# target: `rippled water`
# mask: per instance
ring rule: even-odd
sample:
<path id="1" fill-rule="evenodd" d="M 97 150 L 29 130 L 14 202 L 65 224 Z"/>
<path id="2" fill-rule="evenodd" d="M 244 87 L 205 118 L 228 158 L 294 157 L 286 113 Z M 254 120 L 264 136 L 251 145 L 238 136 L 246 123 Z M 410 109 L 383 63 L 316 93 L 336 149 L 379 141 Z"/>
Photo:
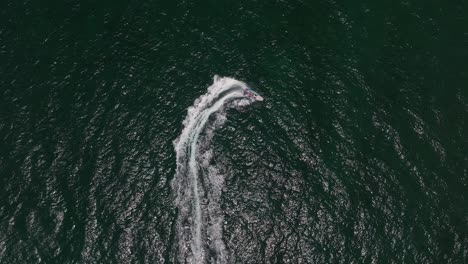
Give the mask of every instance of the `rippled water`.
<path id="1" fill-rule="evenodd" d="M 146 1 L 132 2 L 53 1 L 46 3 L 4 0 L 0 6 L 0 263 L 237 263 L 466 263 L 468 259 L 468 198 L 467 111 L 468 8 L 465 2 L 396 1 L 347 3 L 331 1 L 207 1 L 203 3 Z M 207 93 L 215 74 L 235 78 L 261 94 L 266 100 L 238 106 L 239 100 L 226 102 L 199 126 L 200 139 L 190 141 L 196 150 L 192 164 L 198 175 L 194 186 L 193 173 L 181 159 L 177 147 L 190 116 L 186 110 Z"/>

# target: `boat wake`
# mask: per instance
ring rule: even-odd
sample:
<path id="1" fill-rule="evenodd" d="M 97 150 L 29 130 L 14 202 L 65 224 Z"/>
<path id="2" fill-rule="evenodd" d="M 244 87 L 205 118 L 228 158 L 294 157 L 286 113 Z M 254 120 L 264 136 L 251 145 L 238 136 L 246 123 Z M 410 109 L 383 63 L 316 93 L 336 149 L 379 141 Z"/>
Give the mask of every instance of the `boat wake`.
<path id="1" fill-rule="evenodd" d="M 177 246 L 175 259 L 181 263 L 226 263 L 228 258 L 225 245 L 222 238 L 223 213 L 220 207 L 220 201 L 224 178 L 215 166 L 210 166 L 213 151 L 210 147 L 210 142 L 216 129 L 223 125 L 226 119 L 226 109 L 243 107 L 263 98 L 257 94 L 251 96 L 250 90 L 245 83 L 231 78 L 214 76 L 214 82 L 208 89 L 207 93 L 196 99 L 193 106 L 189 107 L 187 115 L 183 123 L 184 127 L 181 134 L 174 142 L 177 166 L 175 176 L 171 184 L 176 196 L 175 203 L 178 209 L 178 215 L 176 225 L 176 232 Z"/>

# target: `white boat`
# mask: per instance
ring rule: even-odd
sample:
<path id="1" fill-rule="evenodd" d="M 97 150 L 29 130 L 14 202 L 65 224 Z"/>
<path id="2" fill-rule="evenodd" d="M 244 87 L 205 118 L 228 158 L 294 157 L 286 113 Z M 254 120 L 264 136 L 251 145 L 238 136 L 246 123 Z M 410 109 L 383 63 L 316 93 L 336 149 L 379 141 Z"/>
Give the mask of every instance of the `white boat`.
<path id="1" fill-rule="evenodd" d="M 246 88 L 245 90 L 244 88 L 244 95 L 247 97 L 252 98 L 259 101 L 263 101 L 265 99 L 257 93 L 251 89 L 250 88 Z"/>

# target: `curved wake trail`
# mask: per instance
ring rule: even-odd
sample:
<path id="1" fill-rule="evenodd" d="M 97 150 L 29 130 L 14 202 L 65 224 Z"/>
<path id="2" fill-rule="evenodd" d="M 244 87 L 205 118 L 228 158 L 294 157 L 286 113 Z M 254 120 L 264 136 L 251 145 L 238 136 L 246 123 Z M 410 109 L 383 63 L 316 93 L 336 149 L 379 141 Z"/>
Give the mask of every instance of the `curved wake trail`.
<path id="1" fill-rule="evenodd" d="M 210 141 L 216 128 L 223 124 L 226 119 L 226 114 L 224 110 L 225 105 L 232 102 L 232 106 L 245 106 L 256 100 L 244 95 L 243 91 L 249 87 L 244 83 L 228 77 L 221 78 L 215 75 L 213 84 L 209 87 L 207 93 L 196 99 L 193 106 L 188 108 L 188 113 L 183 123 L 184 127 L 181 134 L 174 142 L 177 166 L 176 173 L 172 185 L 177 196 L 175 202 L 178 209 L 178 216 L 176 227 L 178 245 L 177 254 L 178 261 L 182 263 L 203 263 L 207 261 L 218 263 L 225 263 L 227 259 L 226 249 L 222 238 L 222 227 L 223 219 L 219 201 L 224 179 L 223 175 L 218 175 L 216 167 L 209 167 L 212 151 L 209 146 Z M 212 253 L 208 256 L 205 251 L 208 247 Z M 210 116 L 216 116 L 214 121 L 210 120 Z M 204 173 L 199 176 L 201 167 Z M 206 126 L 209 121 L 211 126 Z"/>

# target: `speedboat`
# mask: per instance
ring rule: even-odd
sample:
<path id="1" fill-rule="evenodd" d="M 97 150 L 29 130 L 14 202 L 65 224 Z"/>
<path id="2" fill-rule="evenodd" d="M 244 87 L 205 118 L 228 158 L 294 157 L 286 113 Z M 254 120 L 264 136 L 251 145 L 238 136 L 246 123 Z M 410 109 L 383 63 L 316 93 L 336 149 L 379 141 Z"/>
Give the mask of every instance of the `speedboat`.
<path id="1" fill-rule="evenodd" d="M 251 89 L 249 88 L 245 88 L 243 92 L 246 97 L 252 98 L 259 101 L 263 101 L 265 99 L 257 93 Z"/>

